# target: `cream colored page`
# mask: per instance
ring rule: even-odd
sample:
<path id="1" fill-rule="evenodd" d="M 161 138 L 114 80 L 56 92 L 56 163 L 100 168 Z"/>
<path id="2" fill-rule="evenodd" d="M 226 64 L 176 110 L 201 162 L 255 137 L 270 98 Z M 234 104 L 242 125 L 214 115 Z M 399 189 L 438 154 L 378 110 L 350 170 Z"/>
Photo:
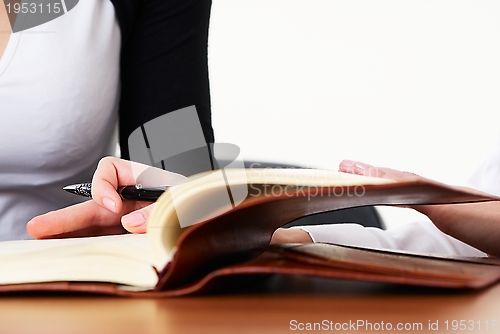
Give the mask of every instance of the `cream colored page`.
<path id="1" fill-rule="evenodd" d="M 121 235 L 86 238 L 12 241 L 0 243 L 0 283 L 4 284 L 57 281 L 93 281 L 118 283 L 152 288 L 157 281 L 154 258 L 146 235 L 136 235 L 129 234 Z"/>
<path id="2" fill-rule="evenodd" d="M 198 222 L 203 221 L 231 209 L 231 204 L 224 204 L 224 198 L 213 199 L 215 193 L 220 198 L 221 191 L 225 192 L 228 185 L 232 189 L 236 189 L 238 185 L 253 184 L 275 184 L 321 186 L 343 186 L 394 183 L 391 180 L 361 176 L 337 172 L 311 169 L 238 169 L 234 168 L 221 171 L 207 172 L 190 177 L 189 182 L 173 187 L 158 200 L 148 222 L 148 233 L 153 250 L 161 267 L 165 266 L 172 258 L 178 238 L 182 233 L 184 224 L 180 223 L 178 217 L 188 215 L 196 217 L 195 213 L 188 211 L 200 210 Z M 207 208 L 205 202 L 215 203 L 217 207 Z"/>
<path id="3" fill-rule="evenodd" d="M 9 241 L 0 243 L 0 267 L 3 262 L 16 259 L 28 262 L 44 258 L 49 254 L 58 257 L 68 257 L 90 253 L 102 253 L 108 255 L 118 256 L 152 264 L 155 265 L 153 254 L 146 235 L 140 235 L 127 234 L 120 235 L 84 238 L 53 239 L 41 240 L 31 240 Z"/>
<path id="4" fill-rule="evenodd" d="M 246 169 L 247 184 L 257 184 L 261 183 L 319 186 L 341 186 L 383 184 L 393 183 L 394 181 L 380 178 L 363 176 L 327 170 L 313 169 L 295 169 L 291 168 L 285 169 Z M 228 172 L 232 174 L 241 175 L 240 171 L 237 170 Z"/>

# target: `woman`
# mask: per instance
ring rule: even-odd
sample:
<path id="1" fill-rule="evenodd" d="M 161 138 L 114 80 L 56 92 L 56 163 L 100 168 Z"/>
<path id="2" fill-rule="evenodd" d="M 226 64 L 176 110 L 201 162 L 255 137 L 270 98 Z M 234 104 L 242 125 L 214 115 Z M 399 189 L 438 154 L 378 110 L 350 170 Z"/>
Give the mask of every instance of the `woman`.
<path id="1" fill-rule="evenodd" d="M 12 33 L 8 18 L 6 0 L 0 0 L 0 122 L 3 126 L 0 136 L 0 240 L 29 238 L 25 230 L 25 223 L 35 216 L 79 202 L 73 195 L 61 193 L 60 187 L 90 179 L 100 159 L 104 156 L 114 154 L 117 142 L 113 135 L 117 118 L 122 157 L 129 158 L 127 143 L 130 133 L 146 122 L 172 111 L 195 105 L 207 142 L 214 142 L 211 123 L 207 61 L 207 43 L 210 0 L 83 0 L 65 14 L 49 22 L 18 33 Z"/>

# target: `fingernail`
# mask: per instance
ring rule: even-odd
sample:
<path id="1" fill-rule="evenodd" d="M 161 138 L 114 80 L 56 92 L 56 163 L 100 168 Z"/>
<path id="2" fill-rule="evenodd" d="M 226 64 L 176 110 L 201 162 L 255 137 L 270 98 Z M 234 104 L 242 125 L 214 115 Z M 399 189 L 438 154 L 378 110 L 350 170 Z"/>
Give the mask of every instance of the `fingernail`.
<path id="1" fill-rule="evenodd" d="M 341 164 L 346 167 L 351 167 L 355 165 L 355 162 L 351 160 L 343 160 Z"/>
<path id="2" fill-rule="evenodd" d="M 122 223 L 123 223 L 129 227 L 137 227 L 144 224 L 146 220 L 145 216 L 140 212 L 134 212 L 129 214 L 122 217 Z"/>
<path id="3" fill-rule="evenodd" d="M 112 200 L 109 198 L 104 198 L 102 202 L 105 208 L 106 208 L 111 211 L 111 212 L 116 213 L 116 203 Z"/>

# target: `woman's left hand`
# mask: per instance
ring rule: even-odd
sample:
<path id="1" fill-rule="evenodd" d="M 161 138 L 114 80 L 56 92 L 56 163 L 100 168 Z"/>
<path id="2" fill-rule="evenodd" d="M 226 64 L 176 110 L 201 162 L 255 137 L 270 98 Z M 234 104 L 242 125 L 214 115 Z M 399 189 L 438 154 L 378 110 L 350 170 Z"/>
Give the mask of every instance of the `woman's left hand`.
<path id="1" fill-rule="evenodd" d="M 443 232 L 484 252 L 491 255 L 500 256 L 500 201 L 493 201 L 491 202 L 484 202 L 438 205 L 419 205 L 410 207 L 429 217 L 434 224 Z M 339 166 L 339 171 L 361 175 L 386 178 L 399 181 L 409 178 L 421 177 L 413 173 L 400 171 L 383 167 L 376 167 L 360 162 L 348 160 L 343 160 Z"/>

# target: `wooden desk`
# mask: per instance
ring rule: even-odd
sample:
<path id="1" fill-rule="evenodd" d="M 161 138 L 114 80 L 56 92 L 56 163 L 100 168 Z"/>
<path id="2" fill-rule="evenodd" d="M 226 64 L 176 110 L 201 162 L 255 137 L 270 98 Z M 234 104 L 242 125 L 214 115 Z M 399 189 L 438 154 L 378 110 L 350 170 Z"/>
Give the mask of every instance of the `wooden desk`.
<path id="1" fill-rule="evenodd" d="M 110 297 L 73 295 L 13 295 L 0 297 L 0 333 L 239 333 L 285 333 L 306 331 L 290 331 L 291 319 L 303 323 L 321 322 L 325 320 L 340 323 L 363 321 L 372 323 L 373 329 L 383 322 L 386 329 L 372 332 L 390 332 L 387 328 L 389 322 L 394 328 L 399 323 L 421 323 L 423 329 L 403 332 L 427 333 L 429 321 L 439 323 L 439 333 L 444 332 L 446 319 L 449 324 L 449 332 L 472 333 L 491 333 L 500 332 L 500 327 L 493 331 L 491 327 L 493 320 L 500 326 L 500 285 L 480 291 L 463 291 L 414 288 L 380 284 L 294 277 L 290 278 L 275 276 L 255 285 L 252 289 L 238 293 L 221 293 L 205 296 L 164 299 L 130 299 Z M 451 331 L 452 320 L 473 320 L 474 329 L 462 331 Z M 358 332 L 363 334 L 365 327 L 359 327 Z M 486 321 L 490 328 L 486 331 Z M 481 329 L 477 328 L 480 320 Z"/>

